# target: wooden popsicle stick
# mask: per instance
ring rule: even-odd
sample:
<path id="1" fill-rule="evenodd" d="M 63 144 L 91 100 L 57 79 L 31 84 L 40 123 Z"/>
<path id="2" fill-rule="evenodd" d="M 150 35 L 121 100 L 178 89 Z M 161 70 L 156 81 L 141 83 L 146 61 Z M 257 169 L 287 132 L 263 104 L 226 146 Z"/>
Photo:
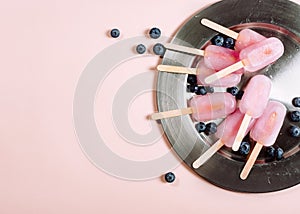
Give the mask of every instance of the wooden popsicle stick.
<path id="1" fill-rule="evenodd" d="M 192 166 L 196 169 L 203 165 L 206 161 L 212 157 L 224 144 L 222 140 L 221 139 L 219 140 L 215 143 L 207 150 L 197 159 L 193 162 Z"/>
<path id="2" fill-rule="evenodd" d="M 210 20 L 204 18 L 201 20 L 201 24 L 214 30 L 223 34 L 236 40 L 238 38 L 239 34 L 239 33 L 236 32 L 231 30 L 230 29 L 216 23 Z"/>
<path id="3" fill-rule="evenodd" d="M 258 142 L 255 146 L 253 150 L 250 155 L 250 156 L 245 165 L 240 175 L 240 178 L 243 180 L 245 180 L 248 176 L 258 156 L 263 146 L 263 144 Z"/>
<path id="4" fill-rule="evenodd" d="M 228 75 L 244 67 L 244 65 L 243 61 L 239 61 L 239 62 L 233 64 L 215 73 L 211 75 L 206 77 L 204 81 L 208 84 L 212 83 Z"/>
<path id="5" fill-rule="evenodd" d="M 166 118 L 175 117 L 183 115 L 191 114 L 193 113 L 193 109 L 190 107 L 188 108 L 186 108 L 174 110 L 162 112 L 155 113 L 150 116 L 150 119 L 155 120 L 163 119 Z"/>
<path id="6" fill-rule="evenodd" d="M 232 146 L 232 150 L 234 151 L 238 151 L 241 143 L 246 133 L 248 127 L 252 118 L 250 115 L 246 114 L 245 114 L 239 129 L 234 141 L 233 145 Z"/>
<path id="7" fill-rule="evenodd" d="M 204 56 L 204 50 L 202 50 L 194 48 L 178 45 L 170 43 L 166 43 L 165 45 L 164 43 L 164 47 L 167 49 L 173 50 L 186 53 L 196 55 Z"/>
<path id="8" fill-rule="evenodd" d="M 198 73 L 198 69 L 196 68 L 191 68 L 179 66 L 163 65 L 158 65 L 157 68 L 157 70 L 167 72 L 183 74 L 190 74 L 197 75 Z"/>

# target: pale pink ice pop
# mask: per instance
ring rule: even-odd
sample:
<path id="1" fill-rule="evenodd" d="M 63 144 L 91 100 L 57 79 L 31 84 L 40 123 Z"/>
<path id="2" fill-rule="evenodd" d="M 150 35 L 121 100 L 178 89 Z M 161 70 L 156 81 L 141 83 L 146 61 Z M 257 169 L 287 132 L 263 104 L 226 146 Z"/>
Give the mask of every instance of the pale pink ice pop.
<path id="1" fill-rule="evenodd" d="M 267 77 L 263 75 L 257 75 L 252 77 L 249 82 L 244 91 L 244 94 L 239 104 L 239 108 L 241 112 L 245 115 L 236 137 L 233 144 L 232 149 L 235 151 L 237 151 L 244 136 L 251 119 L 252 118 L 257 118 L 261 116 L 263 112 L 267 105 L 271 89 L 271 80 Z"/>
<path id="2" fill-rule="evenodd" d="M 236 107 L 236 101 L 233 97 L 233 96 L 228 93 L 220 92 L 215 92 L 217 93 L 208 94 L 204 96 L 194 96 L 189 102 L 189 106 L 193 109 L 192 118 L 193 120 L 198 121 L 206 121 L 215 119 L 225 117 L 235 111 Z"/>
<path id="3" fill-rule="evenodd" d="M 230 87 L 235 86 L 240 82 L 242 74 L 237 74 L 236 72 L 228 75 L 209 84 L 208 84 L 204 81 L 206 77 L 215 73 L 216 71 L 207 67 L 204 63 L 204 60 L 201 60 L 198 65 L 199 74 L 197 76 L 197 83 L 200 85 L 208 85 L 216 87 Z"/>
<path id="4" fill-rule="evenodd" d="M 236 101 L 233 96 L 228 93 L 220 92 L 209 94 L 202 96 L 194 96 L 188 103 L 189 107 L 187 108 L 173 110 L 162 112 L 155 113 L 150 116 L 151 119 L 156 120 L 184 115 L 192 114 L 192 119 L 196 121 L 206 121 L 225 117 L 233 112 L 236 108 Z"/>
<path id="5" fill-rule="evenodd" d="M 193 168 L 198 168 L 202 165 L 210 158 L 224 145 L 228 147 L 231 147 L 233 143 L 239 127 L 241 123 L 243 118 L 243 115 L 238 109 L 233 113 L 227 116 L 222 123 L 218 126 L 215 136 L 220 139 L 215 143 L 198 158 L 193 162 Z M 256 119 L 252 119 L 250 124 L 245 134 L 247 134 L 253 125 L 255 120 Z"/>
<path id="6" fill-rule="evenodd" d="M 208 83 L 212 82 L 229 74 L 239 69 L 244 68 L 246 71 L 253 72 L 257 71 L 263 68 L 272 63 L 282 56 L 284 52 L 284 47 L 281 41 L 274 37 L 270 37 L 252 45 L 246 48 L 241 51 L 239 57 L 240 57 L 240 61 L 220 71 L 213 75 L 209 76 L 205 79 L 205 82 Z"/>
<path id="7" fill-rule="evenodd" d="M 281 128 L 283 124 L 286 113 L 286 109 L 284 105 L 279 102 L 275 101 L 269 101 L 261 117 L 258 118 L 253 127 L 250 133 L 251 138 L 256 141 L 256 144 L 239 177 L 244 180 L 248 177 L 250 171 L 255 162 L 260 151 L 263 146 L 270 146 L 274 144 L 276 140 Z"/>

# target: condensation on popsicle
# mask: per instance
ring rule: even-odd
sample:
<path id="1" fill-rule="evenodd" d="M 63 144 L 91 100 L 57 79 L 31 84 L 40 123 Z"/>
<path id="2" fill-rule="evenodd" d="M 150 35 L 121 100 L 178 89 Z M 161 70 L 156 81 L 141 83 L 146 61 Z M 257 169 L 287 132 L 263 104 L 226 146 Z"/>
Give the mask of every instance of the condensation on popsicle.
<path id="1" fill-rule="evenodd" d="M 244 180 L 248 177 L 251 169 L 255 162 L 260 151 L 263 146 L 270 146 L 274 144 L 276 140 L 281 128 L 283 124 L 286 113 L 286 107 L 282 103 L 275 101 L 269 101 L 261 117 L 258 118 L 254 126 L 250 132 L 250 137 L 257 142 L 240 175 L 240 178 Z"/>
<path id="2" fill-rule="evenodd" d="M 192 119 L 196 121 L 206 121 L 215 119 L 225 117 L 233 112 L 236 108 L 236 100 L 230 94 L 222 92 L 218 92 L 214 93 L 201 96 L 194 96 L 188 103 L 189 107 L 187 108 L 155 113 L 150 116 L 151 119 L 156 120 L 173 117 L 189 114 L 192 114 Z"/>
<path id="3" fill-rule="evenodd" d="M 251 119 L 252 118 L 257 118 L 261 116 L 263 112 L 267 105 L 271 89 L 271 80 L 267 77 L 263 75 L 257 75 L 252 77 L 249 82 L 244 91 L 244 94 L 239 104 L 239 108 L 241 112 L 245 115 L 236 137 L 233 144 L 232 149 L 235 151 L 237 151 L 244 136 Z"/>

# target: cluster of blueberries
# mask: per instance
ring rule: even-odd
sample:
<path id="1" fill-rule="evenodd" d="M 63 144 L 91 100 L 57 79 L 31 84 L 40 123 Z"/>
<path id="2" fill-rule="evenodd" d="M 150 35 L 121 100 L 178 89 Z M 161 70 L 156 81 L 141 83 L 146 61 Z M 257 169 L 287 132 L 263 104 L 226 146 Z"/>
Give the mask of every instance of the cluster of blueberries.
<path id="1" fill-rule="evenodd" d="M 153 47 L 152 49 L 154 54 L 162 57 L 164 55 L 165 51 L 165 47 L 160 43 L 156 43 Z M 159 28 L 155 27 L 154 27 L 150 29 L 149 34 L 150 38 L 154 39 L 158 39 L 161 35 L 161 31 Z M 145 53 L 147 48 L 146 47 L 144 44 L 138 44 L 135 49 L 138 54 L 143 54 Z M 115 28 L 110 31 L 110 34 L 112 38 L 118 38 L 120 35 L 120 30 Z"/>
<path id="2" fill-rule="evenodd" d="M 290 120 L 293 122 L 300 122 L 300 111 L 294 110 L 296 111 L 291 111 L 289 114 Z M 300 130 L 299 126 L 293 125 L 292 125 L 289 130 L 290 133 L 292 137 L 300 137 Z M 292 104 L 296 107 L 300 107 L 300 97 L 296 97 L 292 100 Z"/>

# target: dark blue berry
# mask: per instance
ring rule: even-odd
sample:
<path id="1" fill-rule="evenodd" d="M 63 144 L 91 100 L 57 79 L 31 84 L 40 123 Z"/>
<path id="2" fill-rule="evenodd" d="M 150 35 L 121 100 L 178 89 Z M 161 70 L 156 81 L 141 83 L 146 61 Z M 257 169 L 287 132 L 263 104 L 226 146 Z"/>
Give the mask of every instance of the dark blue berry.
<path id="1" fill-rule="evenodd" d="M 153 46 L 153 50 L 154 54 L 158 55 L 163 56 L 165 52 L 165 47 L 160 43 L 158 43 Z"/>
<path id="2" fill-rule="evenodd" d="M 198 86 L 198 89 L 194 92 L 198 95 L 206 95 L 207 93 L 207 92 L 204 86 Z"/>
<path id="3" fill-rule="evenodd" d="M 142 54 L 146 52 L 146 46 L 142 44 L 140 44 L 136 46 L 136 51 L 137 53 Z"/>
<path id="4" fill-rule="evenodd" d="M 196 84 L 197 83 L 197 79 L 196 75 L 189 74 L 187 78 L 187 83 L 192 84 Z"/>
<path id="5" fill-rule="evenodd" d="M 151 38 L 156 39 L 160 37 L 161 36 L 161 32 L 159 28 L 153 27 L 155 28 L 150 29 L 150 30 L 149 34 Z"/>
<path id="6" fill-rule="evenodd" d="M 120 36 L 120 31 L 117 29 L 112 29 L 110 33 L 111 37 L 116 38 Z"/>
<path id="7" fill-rule="evenodd" d="M 277 149 L 276 147 L 276 151 L 275 153 L 276 155 L 275 154 L 276 160 L 281 160 L 283 157 L 284 152 L 282 148 L 278 147 Z"/>
<path id="8" fill-rule="evenodd" d="M 205 86 L 205 88 L 208 94 L 209 93 L 214 93 L 214 88 L 210 86 Z"/>
<path id="9" fill-rule="evenodd" d="M 214 36 L 211 40 L 211 43 L 214 45 L 219 46 L 223 46 L 224 45 L 224 41 L 225 39 L 223 35 L 218 35 Z"/>
<path id="10" fill-rule="evenodd" d="M 224 42 L 224 43 L 223 47 L 231 49 L 234 49 L 235 44 L 235 40 L 229 37 L 227 37 Z"/>
<path id="11" fill-rule="evenodd" d="M 216 123 L 212 122 L 210 124 L 209 122 L 206 126 L 205 133 L 206 135 L 215 134 L 217 131 L 217 127 Z"/>
<path id="12" fill-rule="evenodd" d="M 236 96 L 237 101 L 238 100 L 241 100 L 244 93 L 244 91 L 240 90 L 239 90 Z"/>
<path id="13" fill-rule="evenodd" d="M 187 91 L 191 93 L 195 93 L 198 89 L 198 85 L 194 84 L 189 85 L 187 87 Z"/>
<path id="14" fill-rule="evenodd" d="M 250 151 L 250 143 L 245 141 L 243 142 L 242 142 L 239 148 L 239 153 L 242 155 L 247 155 Z"/>
<path id="15" fill-rule="evenodd" d="M 167 172 L 169 173 L 166 173 L 164 177 L 165 177 L 165 181 L 169 183 L 171 183 L 175 181 L 175 174 L 171 172 Z"/>
<path id="16" fill-rule="evenodd" d="M 267 147 L 266 150 L 266 154 L 267 156 L 273 158 L 271 159 L 275 158 L 275 148 L 271 146 L 269 147 Z"/>
<path id="17" fill-rule="evenodd" d="M 290 119 L 294 122 L 299 122 L 300 120 L 300 112 L 298 111 L 294 111 L 290 112 Z"/>
<path id="18" fill-rule="evenodd" d="M 201 122 L 197 123 L 195 126 L 196 130 L 200 133 L 205 131 L 206 130 L 206 126 L 205 123 Z"/>
<path id="19" fill-rule="evenodd" d="M 300 128 L 297 126 L 291 126 L 289 131 L 292 137 L 299 137 L 300 135 Z"/>
<path id="20" fill-rule="evenodd" d="M 226 89 L 226 91 L 234 96 L 236 96 L 238 94 L 239 90 L 237 87 L 230 87 Z"/>
<path id="21" fill-rule="evenodd" d="M 296 107 L 300 107 L 300 97 L 296 97 L 292 100 L 292 104 Z"/>

